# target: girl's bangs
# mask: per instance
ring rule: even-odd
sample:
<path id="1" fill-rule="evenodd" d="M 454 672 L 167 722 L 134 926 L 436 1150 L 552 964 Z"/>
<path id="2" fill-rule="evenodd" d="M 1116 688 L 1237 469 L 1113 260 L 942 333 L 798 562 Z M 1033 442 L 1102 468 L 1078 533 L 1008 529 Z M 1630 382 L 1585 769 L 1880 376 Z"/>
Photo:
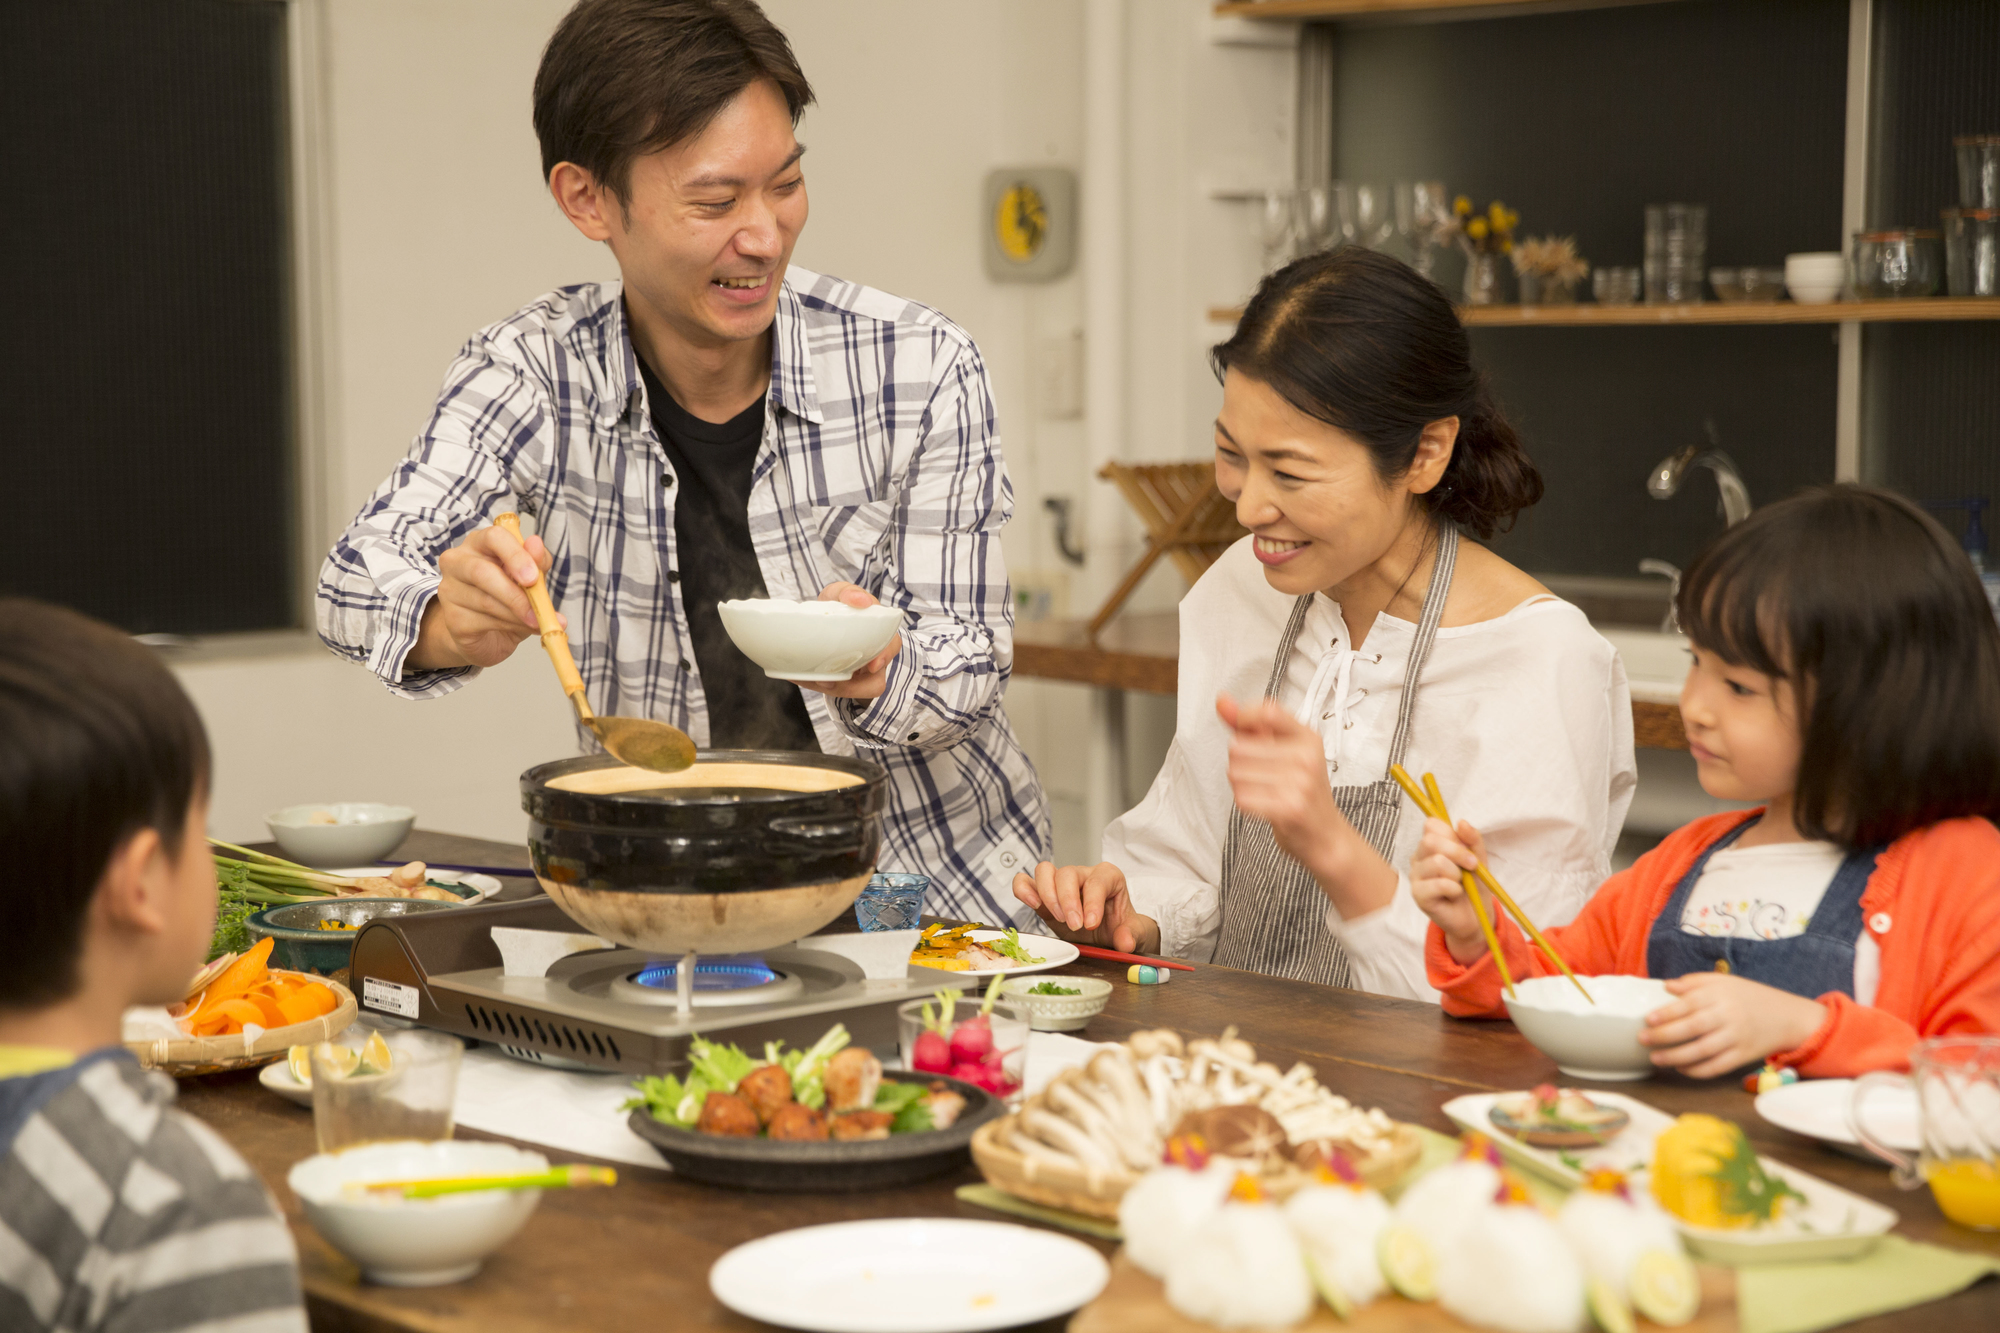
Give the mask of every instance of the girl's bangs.
<path id="1" fill-rule="evenodd" d="M 1760 543 L 1734 543 L 1711 553 L 1711 558 L 1698 560 L 1681 586 L 1676 610 L 1681 629 L 1697 647 L 1715 654 L 1731 665 L 1752 669 L 1771 677 L 1790 679 L 1794 673 L 1786 642 L 1788 637 L 1781 609 L 1790 603 L 1785 592 L 1791 581 L 1786 560 Z"/>

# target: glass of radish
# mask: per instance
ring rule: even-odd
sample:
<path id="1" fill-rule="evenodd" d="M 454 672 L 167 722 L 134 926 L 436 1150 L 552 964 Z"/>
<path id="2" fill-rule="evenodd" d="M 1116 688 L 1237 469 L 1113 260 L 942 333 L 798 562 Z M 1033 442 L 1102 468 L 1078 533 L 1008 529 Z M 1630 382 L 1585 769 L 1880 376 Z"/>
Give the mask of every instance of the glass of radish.
<path id="1" fill-rule="evenodd" d="M 955 989 L 939 990 L 931 1000 L 909 1000 L 898 1008 L 904 1066 L 912 1072 L 938 1074 L 969 1082 L 1007 1101 L 1018 1101 L 1024 1081 L 1029 1025 L 1027 1011 L 1011 999 L 1001 997 L 998 990 L 1005 975 L 997 973 L 983 997 L 969 997 Z"/>

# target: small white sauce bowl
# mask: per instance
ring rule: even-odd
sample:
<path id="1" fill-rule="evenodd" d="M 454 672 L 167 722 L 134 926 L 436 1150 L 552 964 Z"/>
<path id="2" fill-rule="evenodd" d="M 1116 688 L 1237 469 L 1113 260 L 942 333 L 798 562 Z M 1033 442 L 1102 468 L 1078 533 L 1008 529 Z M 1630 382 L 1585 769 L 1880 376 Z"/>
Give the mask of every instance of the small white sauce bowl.
<path id="1" fill-rule="evenodd" d="M 726 600 L 717 604 L 722 623 L 735 645 L 771 678 L 796 681 L 844 681 L 889 644 L 902 625 L 902 612 L 882 604 L 861 609 L 830 601 L 795 602 L 784 598 Z"/>
<path id="2" fill-rule="evenodd" d="M 1113 988 L 1111 983 L 1097 978 L 1043 975 L 1032 975 L 1008 980 L 1002 984 L 1002 994 L 1017 1003 L 1027 1012 L 1031 1029 L 1039 1031 L 1073 1031 L 1084 1028 L 1089 1020 L 1105 1008 Z M 1080 991 L 1075 995 L 1033 994 L 1033 988 L 1045 982 Z"/>
<path id="3" fill-rule="evenodd" d="M 1646 1015 L 1672 1001 L 1662 980 L 1620 975 L 1579 977 L 1595 1003 L 1588 1003 L 1567 977 L 1559 975 L 1516 981 L 1516 996 L 1507 1000 L 1508 1013 L 1521 1033 L 1569 1076 L 1599 1081 L 1634 1081 L 1653 1075 L 1651 1049 L 1638 1042 Z"/>
<path id="4" fill-rule="evenodd" d="M 287 1182 L 301 1200 L 307 1219 L 330 1244 L 358 1264 L 368 1280 L 384 1285 L 408 1287 L 443 1285 L 472 1277 L 485 1257 L 519 1232 L 539 1202 L 540 1189 L 488 1190 L 417 1199 L 368 1195 L 348 1187 L 372 1181 L 546 1172 L 549 1163 L 541 1154 L 490 1141 L 385 1141 L 308 1158 L 293 1166 Z"/>
<path id="5" fill-rule="evenodd" d="M 416 819 L 415 811 L 407 806 L 372 803 L 342 802 L 295 805 L 266 814 L 265 821 L 273 838 L 292 860 L 319 867 L 367 865 L 385 857 L 405 840 Z M 331 815 L 336 823 L 314 822 L 314 817 Z"/>

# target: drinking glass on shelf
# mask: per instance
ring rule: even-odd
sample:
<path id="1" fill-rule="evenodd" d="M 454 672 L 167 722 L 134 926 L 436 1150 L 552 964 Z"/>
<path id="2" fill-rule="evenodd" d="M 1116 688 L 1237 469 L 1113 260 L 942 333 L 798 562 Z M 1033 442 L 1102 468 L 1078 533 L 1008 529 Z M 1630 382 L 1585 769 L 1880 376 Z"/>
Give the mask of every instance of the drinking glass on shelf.
<path id="1" fill-rule="evenodd" d="M 1352 185 L 1353 215 L 1355 226 L 1354 241 L 1369 248 L 1377 248 L 1395 234 L 1396 226 L 1392 192 L 1377 183 L 1357 182 Z"/>
<path id="2" fill-rule="evenodd" d="M 1295 219 L 1298 236 L 1298 252 L 1301 256 L 1316 253 L 1329 247 L 1335 234 L 1332 190 L 1328 184 L 1317 184 L 1300 188 L 1297 193 Z"/>
<path id="3" fill-rule="evenodd" d="M 1426 277 L 1433 276 L 1435 253 L 1451 220 L 1451 212 L 1443 181 L 1397 181 L 1395 188 L 1395 229 L 1408 248 L 1413 266 Z"/>
<path id="4" fill-rule="evenodd" d="M 1262 195 L 1258 214 L 1260 242 L 1263 248 L 1265 273 L 1271 272 L 1290 261 L 1297 238 L 1296 215 L 1297 196 L 1292 190 L 1268 190 Z"/>
<path id="5" fill-rule="evenodd" d="M 1648 304 L 1696 303 L 1702 301 L 1706 276 L 1707 206 L 1697 204 L 1671 203 L 1645 206 L 1644 298 Z"/>
<path id="6" fill-rule="evenodd" d="M 456 1085 L 464 1044 L 455 1036 L 426 1030 L 378 1030 L 371 1034 L 356 1028 L 349 1033 L 381 1038 L 391 1058 L 386 1072 L 370 1062 L 366 1048 L 326 1042 L 314 1047 L 310 1057 L 315 1128 L 319 1152 L 332 1152 L 366 1143 L 389 1140 L 440 1140 L 452 1138 Z"/>

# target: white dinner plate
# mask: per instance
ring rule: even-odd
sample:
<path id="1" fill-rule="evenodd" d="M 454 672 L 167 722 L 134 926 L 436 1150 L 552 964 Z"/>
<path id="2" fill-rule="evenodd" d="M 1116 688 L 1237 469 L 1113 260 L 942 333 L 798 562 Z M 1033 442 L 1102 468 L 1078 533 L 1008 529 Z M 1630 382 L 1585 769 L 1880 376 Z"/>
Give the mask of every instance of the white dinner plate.
<path id="1" fill-rule="evenodd" d="M 299 1082 L 284 1058 L 261 1067 L 258 1077 L 260 1085 L 286 1099 L 302 1106 L 312 1107 L 312 1093 L 310 1085 Z"/>
<path id="2" fill-rule="evenodd" d="M 473 905 L 493 896 L 502 888 L 502 882 L 498 877 L 479 873 L 426 869 L 426 880 L 474 891 L 464 901 L 465 905 Z M 321 873 L 350 878 L 386 877 L 395 866 L 367 866 L 328 870 Z"/>
<path id="3" fill-rule="evenodd" d="M 1803 1203 L 1787 1209 L 1772 1223 L 1739 1230 L 1700 1227 L 1673 1219 L 1689 1251 L 1697 1257 L 1729 1265 L 1775 1264 L 1850 1257 L 1867 1252 L 1899 1220 L 1897 1212 L 1762 1154 L 1759 1163 L 1803 1195 Z M 1534 1148 L 1496 1129 L 1488 1117 L 1492 1104 L 1509 1094 L 1470 1094 L 1448 1101 L 1442 1109 L 1457 1125 L 1486 1135 L 1509 1160 L 1569 1185 L 1580 1184 L 1589 1171 L 1606 1167 L 1633 1176 L 1633 1186 L 1646 1189 L 1655 1140 L 1675 1119 L 1652 1105 L 1622 1094 L 1592 1090 L 1587 1095 L 1595 1102 L 1625 1110 L 1630 1118 L 1626 1128 L 1600 1147 L 1569 1149 Z"/>
<path id="4" fill-rule="evenodd" d="M 1019 943 L 1032 956 L 1040 958 L 1040 962 L 1029 964 L 1006 959 L 1002 964 L 957 971 L 924 967 L 912 963 L 913 972 L 936 972 L 944 976 L 990 975 L 1003 972 L 1010 976 L 1039 972 L 1066 966 L 1077 961 L 1081 954 L 1075 945 L 1058 938 L 1022 933 L 1018 937 Z M 1004 937 L 1005 930 L 981 930 L 971 932 L 969 938 L 977 944 Z"/>
<path id="5" fill-rule="evenodd" d="M 1054 1232 L 1015 1224 L 958 1219 L 881 1219 L 815 1226 L 777 1233 L 736 1247 L 717 1260 L 709 1275 L 711 1291 L 727 1307 L 749 1317 L 814 1333 L 969 1333 L 1040 1321 L 1074 1311 L 1097 1296 L 1108 1282 L 1108 1264 L 1092 1246 Z"/>
<path id="6" fill-rule="evenodd" d="M 1870 1160 L 1878 1160 L 1862 1146 L 1848 1123 L 1847 1112 L 1854 1079 L 1804 1080 L 1758 1094 L 1754 1107 L 1762 1118 L 1775 1126 L 1843 1148 L 1852 1149 Z M 1918 1106 L 1914 1091 L 1906 1086 L 1883 1086 L 1869 1091 L 1861 1110 L 1872 1136 L 1890 1148 L 1911 1152 L 1921 1149 Z"/>

